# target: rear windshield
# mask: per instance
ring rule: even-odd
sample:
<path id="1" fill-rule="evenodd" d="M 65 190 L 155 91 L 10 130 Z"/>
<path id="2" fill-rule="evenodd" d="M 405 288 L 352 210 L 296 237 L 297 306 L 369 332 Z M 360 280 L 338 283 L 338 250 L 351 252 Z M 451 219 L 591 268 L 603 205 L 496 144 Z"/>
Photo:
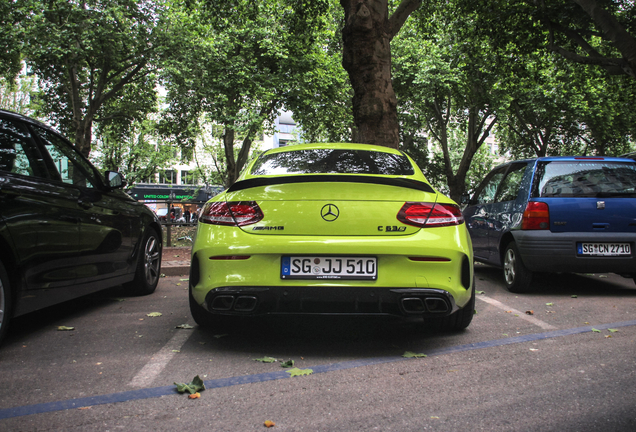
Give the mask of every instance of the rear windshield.
<path id="1" fill-rule="evenodd" d="M 414 175 L 413 167 L 406 156 L 374 151 L 339 149 L 311 149 L 309 150 L 298 150 L 267 154 L 260 157 L 251 170 L 252 175 L 316 174 L 327 173 L 359 174 L 398 175 Z"/>
<path id="2" fill-rule="evenodd" d="M 631 163 L 596 161 L 548 161 L 538 163 L 533 184 L 533 197 L 596 197 L 629 196 L 636 197 L 636 163 Z"/>

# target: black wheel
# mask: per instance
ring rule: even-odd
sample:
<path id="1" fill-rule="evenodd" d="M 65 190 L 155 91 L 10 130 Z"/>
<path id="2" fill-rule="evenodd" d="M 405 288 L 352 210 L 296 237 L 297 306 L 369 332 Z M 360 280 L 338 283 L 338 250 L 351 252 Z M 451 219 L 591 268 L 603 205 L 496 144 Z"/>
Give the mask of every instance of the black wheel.
<path id="1" fill-rule="evenodd" d="M 7 273 L 2 263 L 0 261 L 0 343 L 2 342 L 7 332 L 10 320 L 12 316 L 12 301 L 10 281 Z"/>
<path id="2" fill-rule="evenodd" d="M 201 327 L 207 329 L 218 329 L 222 327 L 222 320 L 220 316 L 214 315 L 209 312 L 196 302 L 192 295 L 191 289 L 189 289 L 189 302 L 191 314 L 196 323 Z"/>
<path id="3" fill-rule="evenodd" d="M 461 309 L 448 316 L 439 318 L 431 318 L 425 319 L 423 329 L 432 328 L 436 330 L 447 331 L 458 331 L 466 329 L 472 321 L 475 312 L 475 279 L 473 279 L 471 300 Z"/>
<path id="4" fill-rule="evenodd" d="M 504 280 L 508 290 L 513 293 L 524 293 L 529 292 L 533 274 L 524 265 L 515 242 L 511 241 L 506 247 L 504 254 Z"/>
<path id="5" fill-rule="evenodd" d="M 137 266 L 134 280 L 123 285 L 135 295 L 147 295 L 153 293 L 157 286 L 160 277 L 161 263 L 161 241 L 159 235 L 155 230 L 150 228 L 144 237 L 141 245 L 140 252 L 137 262 Z"/>

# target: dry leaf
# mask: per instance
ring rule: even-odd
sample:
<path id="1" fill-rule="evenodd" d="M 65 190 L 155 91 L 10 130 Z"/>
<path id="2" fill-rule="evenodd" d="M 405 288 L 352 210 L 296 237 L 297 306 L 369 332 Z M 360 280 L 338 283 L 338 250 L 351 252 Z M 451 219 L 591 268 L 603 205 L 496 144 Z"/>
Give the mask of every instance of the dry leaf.
<path id="1" fill-rule="evenodd" d="M 274 422 L 270 420 L 267 420 L 264 422 L 264 426 L 268 428 L 274 427 L 275 425 L 275 423 Z"/>
<path id="2" fill-rule="evenodd" d="M 200 393 L 196 392 L 196 393 L 188 395 L 188 398 L 191 399 L 197 399 L 201 397 Z"/>
<path id="3" fill-rule="evenodd" d="M 527 315 L 534 315 L 534 314 L 533 310 L 529 310 L 525 312 Z"/>

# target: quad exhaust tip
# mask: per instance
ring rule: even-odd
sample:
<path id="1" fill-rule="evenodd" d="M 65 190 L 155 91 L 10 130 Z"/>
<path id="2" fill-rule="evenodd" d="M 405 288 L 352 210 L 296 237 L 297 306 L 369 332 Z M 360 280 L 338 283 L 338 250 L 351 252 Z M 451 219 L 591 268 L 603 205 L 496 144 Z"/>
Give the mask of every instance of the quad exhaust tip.
<path id="1" fill-rule="evenodd" d="M 255 310 L 258 302 L 256 297 L 252 296 L 238 296 L 236 297 L 232 295 L 219 295 L 212 300 L 211 309 L 217 311 L 223 311 L 250 312 Z"/>
<path id="2" fill-rule="evenodd" d="M 401 304 L 404 311 L 409 314 L 436 313 L 447 313 L 450 309 L 448 304 L 443 298 L 429 297 L 406 297 L 401 300 Z"/>

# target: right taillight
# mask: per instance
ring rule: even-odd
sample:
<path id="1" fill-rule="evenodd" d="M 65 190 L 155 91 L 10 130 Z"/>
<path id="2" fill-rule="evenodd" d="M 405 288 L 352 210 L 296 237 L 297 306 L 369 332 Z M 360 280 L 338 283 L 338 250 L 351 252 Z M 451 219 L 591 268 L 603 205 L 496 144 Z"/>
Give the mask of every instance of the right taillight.
<path id="1" fill-rule="evenodd" d="M 457 225 L 463 224 L 464 220 L 462 213 L 458 206 L 453 204 L 430 203 L 424 202 L 408 202 L 403 205 L 396 218 L 401 222 L 418 227 L 439 227 Z"/>
<path id="2" fill-rule="evenodd" d="M 547 203 L 543 202 L 528 202 L 522 218 L 522 230 L 545 230 L 549 229 L 549 208 Z"/>
<path id="3" fill-rule="evenodd" d="M 217 225 L 236 226 L 243 226 L 256 223 L 263 219 L 263 214 L 257 203 L 253 201 L 241 201 L 237 202 L 212 202 L 206 203 L 201 213 L 199 220 L 202 223 Z"/>

